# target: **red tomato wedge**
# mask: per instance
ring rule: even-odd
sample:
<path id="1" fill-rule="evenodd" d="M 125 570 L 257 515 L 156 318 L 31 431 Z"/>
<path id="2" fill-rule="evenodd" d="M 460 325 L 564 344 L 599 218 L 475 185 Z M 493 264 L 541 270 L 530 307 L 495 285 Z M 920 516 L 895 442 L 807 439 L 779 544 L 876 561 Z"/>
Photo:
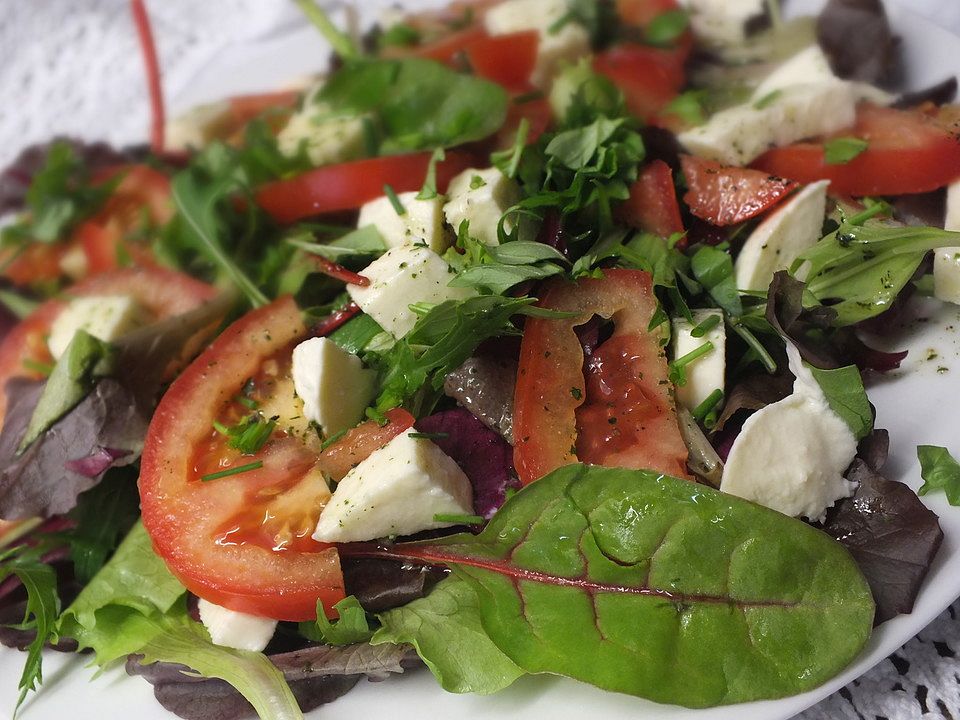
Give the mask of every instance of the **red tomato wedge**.
<path id="1" fill-rule="evenodd" d="M 668 379 L 666 360 L 658 336 L 647 330 L 657 306 L 649 273 L 631 270 L 605 270 L 603 279 L 583 279 L 575 283 L 552 281 L 545 284 L 539 306 L 575 314 L 574 318 L 556 319 L 528 318 L 523 336 L 515 395 L 514 458 L 519 478 L 525 485 L 562 466 L 579 461 L 606 466 L 650 469 L 685 478 L 687 450 L 680 433 Z M 615 327 L 612 336 L 596 348 L 584 367 L 584 352 L 574 329 L 596 315 L 613 320 Z"/>
<path id="2" fill-rule="evenodd" d="M 68 290 L 67 296 L 130 294 L 158 319 L 166 318 L 185 313 L 213 298 L 217 292 L 214 288 L 179 272 L 158 268 L 134 268 L 105 273 L 79 283 Z M 5 386 L 8 380 L 15 377 L 41 378 L 42 374 L 30 367 L 31 363 L 47 364 L 53 361 L 47 345 L 47 337 L 54 321 L 67 304 L 65 299 L 53 299 L 42 304 L 31 314 L 13 328 L 0 342 L 0 426 L 6 409 Z"/>
<path id="3" fill-rule="evenodd" d="M 629 198 L 618 207 L 617 215 L 620 220 L 629 226 L 667 238 L 676 233 L 684 233 L 684 228 L 670 168 L 663 160 L 655 159 L 642 168 L 637 179 L 630 188 Z"/>
<path id="4" fill-rule="evenodd" d="M 401 433 L 413 427 L 415 420 L 414 416 L 401 408 L 394 408 L 385 413 L 387 422 L 382 425 L 375 421 L 367 421 L 347 432 L 341 439 L 324 450 L 319 456 L 318 463 L 321 469 L 335 481 L 339 481 L 358 463 Z"/>
<path id="5" fill-rule="evenodd" d="M 464 50 L 470 66 L 476 75 L 495 82 L 511 90 L 527 88 L 536 63 L 539 40 L 538 32 L 529 31 L 491 37 L 487 36 L 478 38 L 465 45 Z"/>
<path id="6" fill-rule="evenodd" d="M 658 115 L 677 95 L 685 83 L 683 65 L 686 56 L 675 51 L 640 45 L 620 45 L 597 55 L 592 62 L 594 70 L 610 79 L 623 93 L 628 111 L 644 121 L 658 124 Z"/>
<path id="7" fill-rule="evenodd" d="M 411 56 L 434 60 L 444 64 L 450 64 L 459 53 L 463 52 L 466 46 L 472 42 L 488 37 L 482 25 L 475 24 L 462 30 L 456 31 L 426 44 L 409 48 L 391 48 L 385 55 L 390 56 Z"/>
<path id="8" fill-rule="evenodd" d="M 863 105 L 858 110 L 855 126 L 851 130 L 838 132 L 835 136 L 860 138 L 868 143 L 866 150 L 845 164 L 826 164 L 823 143 L 807 142 L 770 150 L 755 161 L 753 166 L 765 172 L 807 183 L 822 179 L 829 180 L 831 194 L 853 196 L 912 194 L 933 191 L 960 178 L 960 140 L 933 118 L 921 112 Z"/>
<path id="9" fill-rule="evenodd" d="M 775 205 L 800 186 L 797 182 L 772 175 L 764 171 L 748 168 L 722 166 L 716 162 L 682 154 L 681 159 L 682 169 L 689 189 L 683 198 L 694 215 L 714 225 L 721 226 L 733 225 L 757 216 Z"/>
<path id="10" fill-rule="evenodd" d="M 616 0 L 615 5 L 617 13 L 624 23 L 635 26 L 646 27 L 658 16 L 666 12 L 679 10 L 681 6 L 674 0 Z"/>
<path id="11" fill-rule="evenodd" d="M 345 596 L 337 549 L 316 543 L 309 538 L 328 492 L 316 464 L 317 453 L 300 440 L 277 431 L 256 456 L 231 457 L 212 426 L 234 404 L 248 378 L 256 378 L 269 363 L 288 356 L 293 345 L 308 335 L 298 307 L 288 296 L 238 319 L 176 379 L 161 401 L 148 431 L 141 463 L 140 489 L 143 520 L 157 552 L 186 587 L 202 598 L 237 611 L 284 620 L 301 621 L 315 618 L 318 599 L 328 609 Z M 206 481 L 200 479 L 212 468 L 236 467 L 253 461 L 263 464 L 246 472 Z M 289 539 L 289 543 L 276 541 L 277 536 Z"/>
<path id="12" fill-rule="evenodd" d="M 267 183 L 256 192 L 256 202 L 277 221 L 284 224 L 326 213 L 357 208 L 369 201 L 383 195 L 385 185 L 390 185 L 397 193 L 417 190 L 422 186 L 431 157 L 429 152 L 366 159 L 318 168 L 289 179 Z M 446 153 L 446 160 L 437 165 L 437 189 L 442 192 L 455 175 L 473 166 L 474 158 L 464 152 L 451 151 Z"/>

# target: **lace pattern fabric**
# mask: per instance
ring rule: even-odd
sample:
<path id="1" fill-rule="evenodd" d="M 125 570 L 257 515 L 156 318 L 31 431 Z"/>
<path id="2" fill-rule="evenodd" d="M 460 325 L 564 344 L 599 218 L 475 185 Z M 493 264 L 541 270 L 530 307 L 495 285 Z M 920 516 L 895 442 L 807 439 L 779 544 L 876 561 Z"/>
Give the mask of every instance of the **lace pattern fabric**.
<path id="1" fill-rule="evenodd" d="M 21 0 L 4 4 L 0 36 L 0 166 L 5 166 L 26 146 L 61 134 L 120 145 L 144 142 L 149 120 L 141 56 L 125 0 Z M 922 720 L 945 718 L 960 720 L 960 602 L 950 608 L 908 644 L 864 676 L 801 715 L 794 720 Z M 175 98 L 208 62 L 226 48 L 282 35 L 301 21 L 290 0 L 219 0 L 210 3 L 185 0 L 149 0 L 167 97 Z M 960 32 L 960 4 L 955 0 L 899 0 L 915 11 L 935 19 L 940 25 Z M 360 25 L 372 22 L 380 12 L 394 4 L 389 0 L 356 0 Z M 416 5 L 441 5 L 443 0 L 427 0 Z"/>

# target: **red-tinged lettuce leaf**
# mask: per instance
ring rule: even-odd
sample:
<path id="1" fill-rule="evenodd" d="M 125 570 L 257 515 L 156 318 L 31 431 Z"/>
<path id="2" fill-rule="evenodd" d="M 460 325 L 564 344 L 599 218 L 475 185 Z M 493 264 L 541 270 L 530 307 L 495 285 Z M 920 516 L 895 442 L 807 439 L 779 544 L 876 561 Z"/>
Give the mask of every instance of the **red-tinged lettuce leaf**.
<path id="1" fill-rule="evenodd" d="M 899 614 L 911 612 L 921 584 L 943 539 L 943 535 L 937 516 L 925 506 L 907 485 L 883 478 L 863 460 L 856 459 L 846 478 L 861 483 L 854 496 L 839 501 L 822 529 L 849 549 L 868 582 L 876 603 L 875 623 L 879 624 Z"/>
<path id="2" fill-rule="evenodd" d="M 43 383 L 19 379 L 12 380 L 7 384 L 8 408 L 0 440 L 0 518 L 11 520 L 40 516 L 46 517 L 66 513 L 74 507 L 80 494 L 95 486 L 108 468 L 127 465 L 138 460 L 150 415 L 135 401 L 132 393 L 118 381 L 108 378 L 97 383 L 93 390 L 75 408 L 46 431 L 19 456 L 17 450 L 43 388 Z M 96 475 L 75 469 L 77 465 L 108 448 L 112 457 L 110 463 L 102 463 L 103 471 Z"/>
<path id="3" fill-rule="evenodd" d="M 526 672 L 563 674 L 607 689 L 692 708 L 788 696 L 815 688 L 847 666 L 857 655 L 871 633 L 875 607 L 866 581 L 845 548 L 817 529 L 773 511 L 699 485 L 645 471 L 572 465 L 559 469 L 511 497 L 479 535 L 462 534 L 425 543 L 378 548 L 343 548 L 344 552 L 390 555 L 447 565 L 476 592 L 483 629 L 501 651 Z"/>
<path id="4" fill-rule="evenodd" d="M 416 422 L 417 431 L 438 435 L 433 440 L 443 451 L 454 459 L 470 480 L 473 487 L 475 513 L 489 519 L 505 501 L 507 488 L 519 488 L 520 484 L 514 473 L 512 447 L 496 432 L 488 428 L 475 416 L 462 407 L 434 414 Z"/>
<path id="5" fill-rule="evenodd" d="M 447 375 L 444 381 L 444 392 L 493 430 L 501 434 L 508 442 L 512 443 L 514 392 L 518 366 L 515 358 L 486 352 L 478 352 L 455 370 Z"/>
<path id="6" fill-rule="evenodd" d="M 307 712 L 346 694 L 362 677 L 379 680 L 418 665 L 417 657 L 410 646 L 388 645 L 373 646 L 363 644 L 339 647 L 320 645 L 293 652 L 268 656 L 271 662 L 281 671 L 302 711 Z M 140 656 L 134 655 L 126 663 L 127 674 L 142 676 L 153 685 L 155 696 L 162 706 L 185 720 L 235 720 L 256 716 L 253 708 L 236 689 L 222 680 L 198 677 L 186 666 L 174 663 L 160 662 L 145 665 L 140 662 Z"/>
<path id="7" fill-rule="evenodd" d="M 448 574 L 447 569 L 430 566 L 419 566 L 393 560 L 369 559 L 354 560 L 344 559 L 341 565 L 344 578 L 345 594 L 355 596 L 362 607 L 369 613 L 377 613 L 406 604 L 427 594 L 431 588 Z"/>

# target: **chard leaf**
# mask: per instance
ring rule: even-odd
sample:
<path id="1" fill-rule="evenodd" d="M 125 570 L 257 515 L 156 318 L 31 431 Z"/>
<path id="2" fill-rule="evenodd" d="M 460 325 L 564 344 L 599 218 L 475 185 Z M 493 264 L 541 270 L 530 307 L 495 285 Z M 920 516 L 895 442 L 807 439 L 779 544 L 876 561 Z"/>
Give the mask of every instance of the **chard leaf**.
<path id="1" fill-rule="evenodd" d="M 507 96 L 501 87 L 479 77 L 464 75 L 434 61 L 416 58 L 408 58 L 400 60 L 368 59 L 353 61 L 331 76 L 317 99 L 328 104 L 336 111 L 375 115 L 382 134 L 381 152 L 385 154 L 453 146 L 485 138 L 498 130 L 506 118 Z"/>
<path id="2" fill-rule="evenodd" d="M 691 268 L 695 278 L 704 288 L 716 304 L 730 315 L 736 317 L 742 315 L 743 309 L 734 277 L 733 261 L 729 253 L 714 247 L 705 245 L 694 254 L 691 260 Z"/>
<path id="3" fill-rule="evenodd" d="M 51 373 L 45 385 L 16 452 L 21 455 L 34 441 L 83 400 L 91 390 L 96 378 L 105 376 L 111 371 L 114 356 L 112 347 L 83 330 L 78 330 Z"/>
<path id="4" fill-rule="evenodd" d="M 369 626 L 365 612 L 356 597 L 350 595 L 334 605 L 340 617 L 334 624 L 326 616 L 322 602 L 318 602 L 317 609 L 317 621 L 300 623 L 299 629 L 300 633 L 310 640 L 333 645 L 347 645 L 367 642 L 373 633 Z"/>
<path id="5" fill-rule="evenodd" d="M 858 369 L 853 365 L 831 370 L 823 370 L 810 366 L 811 372 L 823 391 L 830 407 L 848 425 L 858 441 L 869 435 L 873 428 L 873 413 Z"/>
<path id="6" fill-rule="evenodd" d="M 875 607 L 867 584 L 848 552 L 827 535 L 801 522 L 737 498 L 653 472 L 569 464 L 513 495 L 478 536 L 462 534 L 419 544 L 395 546 L 385 553 L 448 566 L 476 592 L 483 629 L 500 649 L 526 672 L 562 674 L 610 690 L 642 696 L 655 701 L 697 707 L 781 697 L 813 689 L 848 665 L 870 636 Z"/>
<path id="7" fill-rule="evenodd" d="M 415 600 L 404 606 L 382 613 L 378 617 L 382 625 L 370 641 L 374 646 L 386 643 L 411 643 L 444 689 L 448 692 L 490 694 L 506 688 L 525 672 L 497 648 L 483 629 L 480 618 L 477 595 L 468 583 L 457 577 L 450 577 L 437 584 L 426 597 Z"/>
<path id="8" fill-rule="evenodd" d="M 924 495 L 934 490 L 944 490 L 949 503 L 954 506 L 960 506 L 960 464 L 954 459 L 946 448 L 935 446 L 922 445 L 917 447 L 917 453 L 921 466 L 921 477 L 925 481 L 919 490 L 919 494 Z"/>
<path id="9" fill-rule="evenodd" d="M 842 499 L 829 514 L 823 529 L 850 550 L 854 559 L 868 581 L 876 603 L 875 623 L 879 624 L 899 614 L 911 612 L 921 584 L 942 541 L 943 535 L 937 516 L 922 503 L 908 486 L 882 477 L 864 461 L 857 458 L 846 478 L 860 484 L 853 497 Z"/>

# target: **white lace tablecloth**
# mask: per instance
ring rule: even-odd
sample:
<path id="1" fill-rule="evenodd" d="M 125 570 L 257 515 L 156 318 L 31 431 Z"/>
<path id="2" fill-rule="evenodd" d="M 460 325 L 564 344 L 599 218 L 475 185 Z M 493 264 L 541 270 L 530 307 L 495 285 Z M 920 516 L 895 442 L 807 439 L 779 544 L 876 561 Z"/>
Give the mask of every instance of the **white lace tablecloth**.
<path id="1" fill-rule="evenodd" d="M 145 141 L 148 124 L 148 108 L 141 59 L 126 0 L 0 0 L 0 168 L 6 165 L 24 146 L 61 134 L 125 144 Z M 909 643 L 870 672 L 794 720 L 927 720 L 946 718 L 960 720 L 960 603 L 954 605 Z M 188 96 L 191 83 L 213 58 L 251 42 L 270 41 L 294 30 L 303 22 L 290 0 L 148 0 L 161 60 L 166 97 Z M 903 4 L 960 34 L 960 0 L 898 0 Z M 392 3 L 388 0 L 356 0 L 362 22 Z M 438 4 L 441 0 L 407 1 L 405 5 Z"/>

